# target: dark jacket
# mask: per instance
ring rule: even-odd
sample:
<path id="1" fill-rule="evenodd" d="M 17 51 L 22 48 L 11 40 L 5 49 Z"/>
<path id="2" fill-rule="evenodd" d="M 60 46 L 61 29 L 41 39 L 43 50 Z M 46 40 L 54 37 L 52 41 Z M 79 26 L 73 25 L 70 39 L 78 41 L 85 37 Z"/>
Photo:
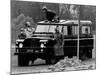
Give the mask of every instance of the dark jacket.
<path id="1" fill-rule="evenodd" d="M 47 10 L 45 13 L 46 13 L 46 18 L 48 21 L 52 21 L 56 15 L 56 13 L 52 11 Z"/>

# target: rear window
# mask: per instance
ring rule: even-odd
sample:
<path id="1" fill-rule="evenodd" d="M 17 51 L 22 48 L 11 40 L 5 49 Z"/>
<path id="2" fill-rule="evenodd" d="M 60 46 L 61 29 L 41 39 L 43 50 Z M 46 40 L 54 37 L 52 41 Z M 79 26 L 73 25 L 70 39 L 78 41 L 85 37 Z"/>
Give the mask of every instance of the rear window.
<path id="1" fill-rule="evenodd" d="M 82 26 L 81 33 L 84 34 L 90 34 L 90 26 Z"/>

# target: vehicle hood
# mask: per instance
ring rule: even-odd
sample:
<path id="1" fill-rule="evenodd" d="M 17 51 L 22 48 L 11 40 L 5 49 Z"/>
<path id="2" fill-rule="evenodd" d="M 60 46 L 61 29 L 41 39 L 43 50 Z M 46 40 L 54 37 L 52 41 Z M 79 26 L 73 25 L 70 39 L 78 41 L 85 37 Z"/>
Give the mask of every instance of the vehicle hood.
<path id="1" fill-rule="evenodd" d="M 31 37 L 34 39 L 46 40 L 54 40 L 54 38 L 46 37 Z"/>

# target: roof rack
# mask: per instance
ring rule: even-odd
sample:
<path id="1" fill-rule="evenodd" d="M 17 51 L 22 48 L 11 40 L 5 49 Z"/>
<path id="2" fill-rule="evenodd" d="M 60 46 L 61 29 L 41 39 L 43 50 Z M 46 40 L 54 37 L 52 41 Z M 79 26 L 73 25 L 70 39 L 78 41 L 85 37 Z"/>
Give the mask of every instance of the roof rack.
<path id="1" fill-rule="evenodd" d="M 74 25 L 72 24 L 77 25 L 78 25 L 78 20 L 59 20 L 61 21 L 57 23 L 53 22 L 51 22 L 47 21 L 49 22 L 41 21 L 36 24 L 41 25 Z M 88 20 L 80 20 L 80 25 L 91 25 L 92 23 L 92 21 Z"/>

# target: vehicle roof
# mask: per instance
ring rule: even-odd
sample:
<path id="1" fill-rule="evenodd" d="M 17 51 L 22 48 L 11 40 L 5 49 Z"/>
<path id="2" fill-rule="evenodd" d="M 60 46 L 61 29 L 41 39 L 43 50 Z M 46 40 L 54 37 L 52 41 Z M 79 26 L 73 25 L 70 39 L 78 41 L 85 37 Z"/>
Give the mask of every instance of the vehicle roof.
<path id="1" fill-rule="evenodd" d="M 78 24 L 78 20 L 60 20 L 60 22 L 58 23 L 50 22 L 52 23 L 49 22 L 41 21 L 36 24 L 40 25 L 69 25 L 76 24 L 77 25 Z M 93 23 L 89 20 L 80 20 L 80 25 L 82 25 L 86 24 L 91 25 Z"/>

